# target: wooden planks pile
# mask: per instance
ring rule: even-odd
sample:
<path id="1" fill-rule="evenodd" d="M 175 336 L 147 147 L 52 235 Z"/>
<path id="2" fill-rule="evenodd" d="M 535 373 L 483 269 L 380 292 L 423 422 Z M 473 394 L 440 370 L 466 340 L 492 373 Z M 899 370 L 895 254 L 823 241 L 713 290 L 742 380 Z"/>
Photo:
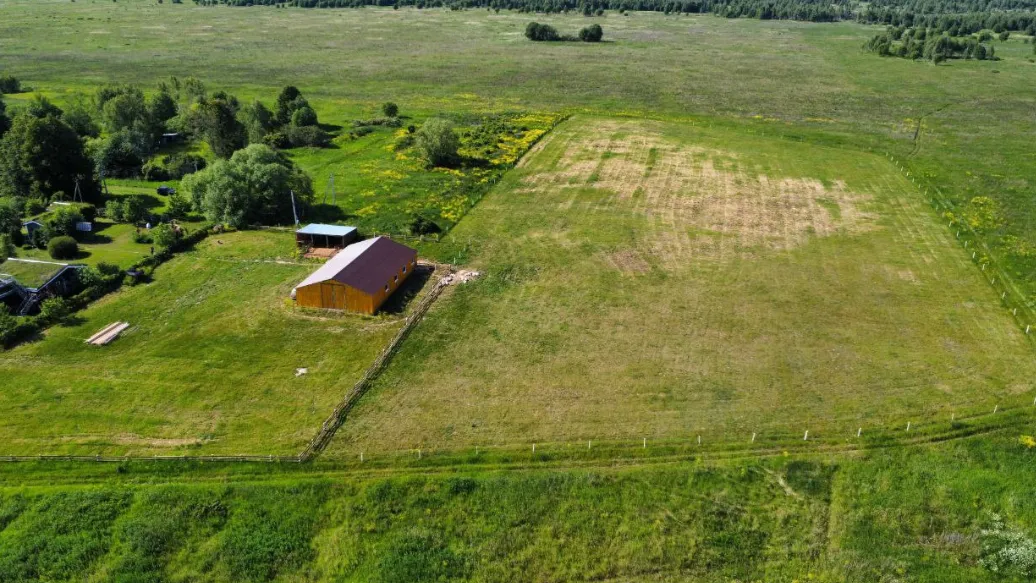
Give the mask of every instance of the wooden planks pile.
<path id="1" fill-rule="evenodd" d="M 87 343 L 99 346 L 106 345 L 115 339 L 125 330 L 130 326 L 125 322 L 115 322 L 110 324 L 86 340 Z"/>

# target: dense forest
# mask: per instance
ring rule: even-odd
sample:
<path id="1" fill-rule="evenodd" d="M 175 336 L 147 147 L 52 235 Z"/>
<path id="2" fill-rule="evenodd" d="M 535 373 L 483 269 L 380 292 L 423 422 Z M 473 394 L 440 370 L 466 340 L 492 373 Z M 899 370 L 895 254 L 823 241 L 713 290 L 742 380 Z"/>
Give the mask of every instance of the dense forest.
<path id="1" fill-rule="evenodd" d="M 269 5 L 311 8 L 331 8 L 373 6 L 414 6 L 418 8 L 449 7 L 455 9 L 484 9 L 548 13 L 574 12 L 588 15 L 601 14 L 606 10 L 621 11 L 650 11 L 689 14 L 711 14 L 731 18 L 777 19 L 822 22 L 854 19 L 863 23 L 932 28 L 938 31 L 964 35 L 983 30 L 1036 32 L 1036 0 L 880 0 L 864 4 L 848 0 L 825 1 L 821 0 L 194 0 L 201 5 L 225 4 L 235 6 Z"/>

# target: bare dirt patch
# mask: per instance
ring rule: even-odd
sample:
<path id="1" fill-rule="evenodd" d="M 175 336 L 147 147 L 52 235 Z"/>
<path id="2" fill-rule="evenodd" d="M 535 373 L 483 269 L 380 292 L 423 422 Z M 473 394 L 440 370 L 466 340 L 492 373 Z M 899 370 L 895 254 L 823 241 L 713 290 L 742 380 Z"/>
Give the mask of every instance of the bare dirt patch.
<path id="1" fill-rule="evenodd" d="M 827 185 L 813 178 L 771 177 L 740 166 L 735 153 L 674 144 L 658 133 L 638 127 L 631 131 L 615 121 L 596 126 L 586 139 L 568 141 L 554 169 L 526 177 L 524 192 L 534 194 L 568 186 L 593 187 L 607 193 L 605 199 L 590 203 L 570 196 L 559 202 L 559 210 L 569 210 L 575 204 L 584 204 L 589 211 L 623 204 L 652 221 L 654 235 L 646 239 L 646 251 L 658 257 L 667 267 L 675 267 L 691 258 L 722 259 L 756 253 L 762 250 L 787 250 L 806 243 L 812 238 L 865 230 L 873 226 L 873 217 L 863 209 L 870 196 L 850 191 L 842 181 Z M 621 270 L 633 272 L 628 256 L 606 258 L 606 262 Z"/>

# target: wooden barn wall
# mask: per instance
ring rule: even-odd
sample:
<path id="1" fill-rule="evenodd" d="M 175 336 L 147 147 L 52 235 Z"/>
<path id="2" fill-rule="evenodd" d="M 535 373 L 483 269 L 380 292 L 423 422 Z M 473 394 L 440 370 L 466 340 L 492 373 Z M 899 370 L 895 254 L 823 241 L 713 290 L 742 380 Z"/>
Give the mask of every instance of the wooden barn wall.
<path id="1" fill-rule="evenodd" d="M 382 286 L 375 295 L 369 295 L 361 291 L 333 280 L 316 283 L 296 289 L 296 304 L 301 307 L 345 310 L 368 314 L 373 314 L 406 280 L 413 272 L 416 266 L 416 257 L 406 265 L 406 270 L 401 266 L 393 278 L 386 282 L 389 288 L 387 292 Z"/>

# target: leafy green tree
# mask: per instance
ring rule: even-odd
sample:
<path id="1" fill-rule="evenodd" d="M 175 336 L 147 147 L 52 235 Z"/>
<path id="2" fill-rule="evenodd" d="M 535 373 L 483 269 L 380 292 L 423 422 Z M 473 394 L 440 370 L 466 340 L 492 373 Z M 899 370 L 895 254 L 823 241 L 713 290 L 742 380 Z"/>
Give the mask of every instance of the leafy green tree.
<path id="1" fill-rule="evenodd" d="M 127 178 L 139 176 L 150 146 L 150 139 L 136 131 L 123 129 L 110 134 L 106 137 L 91 141 L 90 148 L 98 172 L 107 177 Z"/>
<path id="2" fill-rule="evenodd" d="M 288 125 L 291 121 L 291 117 L 294 111 L 292 107 L 293 103 L 301 96 L 301 92 L 294 86 L 285 86 L 282 90 L 277 99 L 276 120 L 280 125 Z"/>
<path id="3" fill-rule="evenodd" d="M 173 246 L 183 238 L 183 231 L 181 227 L 168 224 L 161 224 L 151 230 L 155 245 L 161 248 L 168 248 Z"/>
<path id="4" fill-rule="evenodd" d="M 238 117 L 245 129 L 249 144 L 258 143 L 264 143 L 265 137 L 275 129 L 276 125 L 276 121 L 273 113 L 267 107 L 257 100 L 251 103 L 243 106 L 239 112 Z"/>
<path id="5" fill-rule="evenodd" d="M 99 96 L 100 107 L 102 120 L 108 132 L 116 132 L 122 130 L 144 130 L 147 118 L 147 103 L 141 90 L 134 87 L 125 87 L 110 97 L 102 100 Z"/>
<path id="6" fill-rule="evenodd" d="M 14 245 L 12 241 L 12 237 L 8 234 L 4 233 L 0 233 L 0 263 L 2 263 L 14 255 Z"/>
<path id="7" fill-rule="evenodd" d="M 1006 42 L 1009 38 L 1010 36 L 1010 32 L 1006 30 L 1003 30 L 998 36 L 998 40 L 1002 42 Z"/>
<path id="8" fill-rule="evenodd" d="M 171 218 L 181 220 L 187 218 L 191 210 L 191 202 L 183 195 L 178 192 L 171 195 L 167 200 L 166 215 Z"/>
<path id="9" fill-rule="evenodd" d="M 48 234 L 53 238 L 63 236 L 74 237 L 77 233 L 76 224 L 85 220 L 79 209 L 73 206 L 62 206 L 58 208 L 46 219 L 45 224 Z"/>
<path id="10" fill-rule="evenodd" d="M 318 122 L 317 115 L 313 109 L 307 105 L 296 110 L 292 115 L 292 125 L 298 127 L 315 126 Z"/>
<path id="11" fill-rule="evenodd" d="M 436 166 L 448 166 L 456 162 L 458 156 L 459 140 L 452 123 L 442 118 L 432 118 L 425 122 L 415 134 L 415 144 L 430 164 Z"/>
<path id="12" fill-rule="evenodd" d="M 36 94 L 25 108 L 25 112 L 33 117 L 42 118 L 49 116 L 58 117 L 62 116 L 62 110 L 52 103 L 44 96 L 40 94 Z"/>
<path id="13" fill-rule="evenodd" d="M 237 103 L 233 97 L 218 94 L 213 98 L 204 100 L 198 104 L 198 110 L 200 114 L 201 133 L 209 144 L 214 153 L 221 158 L 228 158 L 236 151 L 244 147 L 247 141 L 246 127 L 236 119 Z"/>
<path id="14" fill-rule="evenodd" d="M 14 198 L 0 198 L 0 234 L 13 236 L 16 233 L 20 233 L 22 226 L 22 206 Z"/>
<path id="15" fill-rule="evenodd" d="M 0 79 L 0 94 L 16 94 L 22 92 L 20 81 L 16 78 L 12 76 L 2 76 Z"/>
<path id="16" fill-rule="evenodd" d="M 147 99 L 147 120 L 153 133 L 158 134 L 164 133 L 167 122 L 175 117 L 178 112 L 176 102 L 170 94 L 164 91 L 160 91 Z"/>
<path id="17" fill-rule="evenodd" d="M 125 196 L 123 202 L 123 217 L 126 223 L 142 223 L 150 217 L 150 211 L 147 200 L 144 196 L 135 195 Z"/>
<path id="18" fill-rule="evenodd" d="M 382 105 L 382 110 L 383 114 L 387 117 L 398 117 L 399 109 L 397 104 L 393 102 L 387 102 Z"/>
<path id="19" fill-rule="evenodd" d="M 287 159 L 266 145 L 253 144 L 233 154 L 229 160 L 219 161 L 204 170 L 186 177 L 182 184 L 190 193 L 195 207 L 201 210 L 209 221 L 224 222 L 239 228 L 257 224 L 288 224 L 293 220 L 291 192 L 300 208 L 312 201 L 313 191 L 310 179 Z"/>
<path id="20" fill-rule="evenodd" d="M 525 32 L 525 36 L 532 41 L 555 41 L 560 40 L 560 36 L 554 28 L 549 25 L 537 23 L 538 22 L 530 22 L 527 26 Z"/>
<path id="21" fill-rule="evenodd" d="M 50 116 L 41 119 L 23 114 L 16 117 L 11 128 L 0 140 L 0 196 L 7 196 L 48 200 L 55 195 L 70 197 L 75 191 L 77 181 L 85 201 L 94 202 L 99 198 L 99 188 L 94 175 L 94 165 L 85 152 L 81 141 L 75 131 L 58 118 Z"/>
<path id="22" fill-rule="evenodd" d="M 11 121 L 6 112 L 6 105 L 2 98 L 0 100 L 0 139 L 9 130 L 11 125 Z"/>
<path id="23" fill-rule="evenodd" d="M 598 24 L 594 24 L 582 29 L 579 34 L 579 38 L 584 42 L 600 42 L 603 37 L 603 28 Z"/>
<path id="24" fill-rule="evenodd" d="M 81 137 L 97 138 L 100 134 L 100 129 L 94 118 L 94 107 L 81 95 L 77 95 L 66 107 L 61 117 L 61 119 Z"/>

